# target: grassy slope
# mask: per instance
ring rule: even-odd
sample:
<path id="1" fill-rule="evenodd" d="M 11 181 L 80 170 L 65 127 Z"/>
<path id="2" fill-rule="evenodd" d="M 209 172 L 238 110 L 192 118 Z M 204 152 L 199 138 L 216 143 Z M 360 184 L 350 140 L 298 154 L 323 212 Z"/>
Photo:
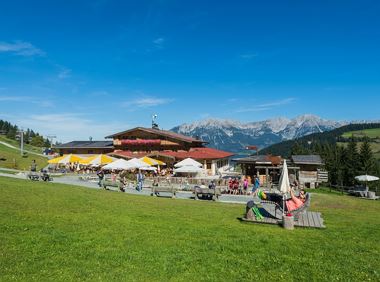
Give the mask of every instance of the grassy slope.
<path id="1" fill-rule="evenodd" d="M 370 145 L 375 158 L 380 159 L 380 143 L 370 142 Z M 346 146 L 349 144 L 347 143 L 338 142 L 337 144 L 347 147 Z M 362 142 L 357 142 L 358 147 L 359 149 L 362 144 Z"/>
<path id="2" fill-rule="evenodd" d="M 302 229 L 287 231 L 275 226 L 240 223 L 236 218 L 242 215 L 244 206 L 200 201 L 178 200 L 137 196 L 49 183 L 26 182 L 22 180 L 0 178 L 0 276 L 5 280 L 16 278 L 24 280 L 146 280 L 190 280 L 194 281 L 209 280 L 237 281 L 242 280 L 342 280 L 349 281 L 378 280 L 380 265 L 378 257 L 380 247 L 378 239 L 380 234 L 379 202 L 367 201 L 338 195 L 316 194 L 312 202 L 312 209 L 322 211 L 328 228 L 324 230 Z"/>
<path id="3" fill-rule="evenodd" d="M 0 141 L 2 141 L 19 148 L 20 146 L 20 142 L 15 140 L 9 139 L 4 136 L 0 136 Z M 42 149 L 28 144 L 24 144 L 24 149 L 29 151 L 34 152 L 41 154 Z"/>
<path id="4" fill-rule="evenodd" d="M 376 141 L 375 139 L 380 140 L 380 128 L 376 128 L 372 129 L 369 129 L 354 131 L 347 132 L 342 135 L 343 137 L 348 138 L 353 137 L 351 136 L 358 137 L 364 137 L 366 136 Z M 376 142 L 371 142 L 370 144 L 376 158 L 380 160 L 380 143 Z M 362 145 L 360 144 L 362 143 L 358 142 L 358 146 Z"/>
<path id="5" fill-rule="evenodd" d="M 27 157 L 23 157 L 20 155 L 20 151 L 5 146 L 1 144 L 0 145 L 0 159 L 4 158 L 5 160 L 6 161 L 0 160 L 0 167 L 7 168 L 13 168 L 23 170 L 25 169 L 28 170 L 33 159 L 36 160 L 39 169 L 46 166 L 47 164 L 47 158 L 40 156 L 29 154 L 27 154 Z"/>
<path id="6" fill-rule="evenodd" d="M 380 128 L 376 128 L 374 129 L 369 129 L 356 131 L 352 131 L 344 133 L 342 136 L 346 138 L 350 138 L 353 135 L 357 137 L 362 137 L 367 136 L 370 138 L 380 138 Z"/>

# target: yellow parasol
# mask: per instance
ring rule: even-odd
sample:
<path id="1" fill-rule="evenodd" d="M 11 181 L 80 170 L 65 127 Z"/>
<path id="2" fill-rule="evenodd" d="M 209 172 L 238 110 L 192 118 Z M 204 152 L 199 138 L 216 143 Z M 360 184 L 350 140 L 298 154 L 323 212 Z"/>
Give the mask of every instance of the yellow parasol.
<path id="1" fill-rule="evenodd" d="M 97 155 L 95 155 L 82 160 L 78 162 L 83 165 L 92 165 L 96 166 L 103 165 L 111 163 L 116 160 L 116 159 L 107 155 L 101 154 Z"/>
<path id="2" fill-rule="evenodd" d="M 68 155 L 66 155 L 52 159 L 47 162 L 50 164 L 65 164 L 79 162 L 82 158 L 76 155 L 70 154 Z"/>
<path id="3" fill-rule="evenodd" d="M 158 165 L 166 165 L 165 163 L 159 160 L 157 160 L 146 156 L 142 158 L 139 159 L 142 161 L 151 166 Z"/>

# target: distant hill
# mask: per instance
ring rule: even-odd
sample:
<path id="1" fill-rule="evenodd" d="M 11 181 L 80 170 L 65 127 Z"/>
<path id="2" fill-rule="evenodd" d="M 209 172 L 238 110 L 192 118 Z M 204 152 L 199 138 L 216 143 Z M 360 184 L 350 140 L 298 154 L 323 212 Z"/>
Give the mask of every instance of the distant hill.
<path id="1" fill-rule="evenodd" d="M 51 147 L 50 141 L 46 138 L 31 129 L 27 129 L 22 131 L 24 132 L 23 136 L 23 140 L 25 144 L 30 144 L 36 147 L 47 147 L 47 148 Z M 20 129 L 18 126 L 11 123 L 7 121 L 3 120 L 0 119 L 0 137 L 6 138 L 12 140 L 19 140 L 20 134 Z"/>
<path id="2" fill-rule="evenodd" d="M 245 151 L 245 146 L 254 145 L 261 149 L 283 141 L 301 137 L 312 133 L 329 131 L 347 124 L 349 122 L 341 122 L 323 119 L 314 115 L 306 114 L 293 119 L 283 118 L 276 118 L 258 122 L 242 123 L 238 121 L 231 120 L 211 119 L 207 119 L 189 124 L 183 124 L 170 130 L 172 131 L 193 137 L 197 137 L 209 143 L 210 147 L 237 153 Z"/>
<path id="3" fill-rule="evenodd" d="M 291 140 L 286 141 L 275 144 L 268 147 L 262 150 L 260 150 L 260 154 L 267 154 L 280 155 L 286 157 L 290 157 L 292 149 L 297 143 L 304 147 L 311 146 L 313 142 L 320 143 L 330 143 L 328 144 L 342 143 L 346 142 L 352 136 L 354 136 L 355 140 L 359 142 L 363 140 L 363 138 L 367 137 L 371 138 L 372 135 L 378 135 L 373 133 L 379 131 L 380 131 L 380 123 L 365 123 L 361 124 L 349 124 L 327 132 L 317 133 L 312 134 Z M 363 133 L 365 132 L 372 133 L 367 135 Z M 374 139 L 373 142 L 377 142 Z M 376 156 L 377 152 L 374 152 Z"/>

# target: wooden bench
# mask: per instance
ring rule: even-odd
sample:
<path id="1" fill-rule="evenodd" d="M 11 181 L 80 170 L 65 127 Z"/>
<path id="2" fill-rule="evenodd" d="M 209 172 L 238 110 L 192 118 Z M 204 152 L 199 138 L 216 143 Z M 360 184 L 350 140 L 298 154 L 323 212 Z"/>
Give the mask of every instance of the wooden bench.
<path id="1" fill-rule="evenodd" d="M 159 196 L 159 193 L 168 193 L 172 194 L 172 198 L 176 198 L 176 194 L 177 190 L 174 186 L 170 185 L 162 185 L 158 186 L 152 186 L 151 191 L 151 196 Z"/>
<path id="2" fill-rule="evenodd" d="M 108 190 L 110 190 L 106 188 L 109 187 L 117 187 L 119 191 L 123 191 L 124 187 L 123 189 L 124 185 L 121 182 L 117 180 L 115 181 L 105 180 L 103 179 L 101 184 L 102 184 L 103 189 Z"/>
<path id="3" fill-rule="evenodd" d="M 220 195 L 222 195 L 221 190 L 218 186 L 214 189 L 207 188 L 203 188 L 198 186 L 195 186 L 193 192 L 193 193 L 195 196 L 195 200 L 198 200 L 201 196 L 202 198 L 207 197 L 211 200 L 211 199 L 214 201 L 218 200 Z"/>

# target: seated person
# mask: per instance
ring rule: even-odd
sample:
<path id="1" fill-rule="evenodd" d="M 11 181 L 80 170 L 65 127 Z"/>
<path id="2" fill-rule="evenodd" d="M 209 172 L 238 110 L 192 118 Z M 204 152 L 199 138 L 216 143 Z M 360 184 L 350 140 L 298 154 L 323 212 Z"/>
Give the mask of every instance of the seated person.
<path id="1" fill-rule="evenodd" d="M 42 180 L 46 182 L 47 181 L 49 181 L 50 177 L 46 170 L 41 170 L 42 173 L 41 178 Z"/>
<path id="2" fill-rule="evenodd" d="M 280 206 L 283 210 L 289 212 L 290 212 L 299 208 L 304 204 L 306 199 L 304 190 L 300 190 L 299 197 L 295 196 L 293 189 L 291 189 L 290 194 L 291 197 L 285 201 L 286 207 L 285 205 L 285 210 L 284 210 L 283 203 L 283 196 L 279 194 L 269 193 L 266 194 L 266 200 L 269 201 L 274 202 Z"/>

